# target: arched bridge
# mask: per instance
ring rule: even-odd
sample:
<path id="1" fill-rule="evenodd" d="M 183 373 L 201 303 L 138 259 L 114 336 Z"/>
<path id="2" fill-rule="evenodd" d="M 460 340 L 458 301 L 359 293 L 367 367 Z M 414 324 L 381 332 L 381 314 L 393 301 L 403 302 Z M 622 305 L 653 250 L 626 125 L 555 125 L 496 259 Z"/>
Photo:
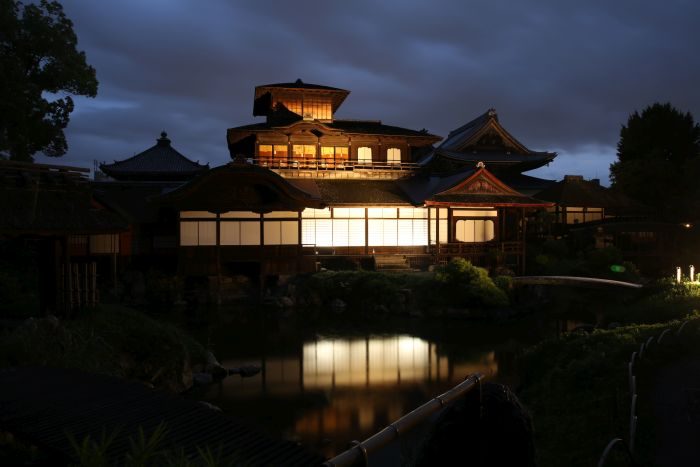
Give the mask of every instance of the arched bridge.
<path id="1" fill-rule="evenodd" d="M 588 277 L 568 276 L 518 276 L 513 278 L 513 285 L 517 286 L 526 285 L 546 285 L 569 286 L 594 288 L 605 287 L 618 287 L 638 289 L 643 287 L 643 284 L 614 280 Z"/>

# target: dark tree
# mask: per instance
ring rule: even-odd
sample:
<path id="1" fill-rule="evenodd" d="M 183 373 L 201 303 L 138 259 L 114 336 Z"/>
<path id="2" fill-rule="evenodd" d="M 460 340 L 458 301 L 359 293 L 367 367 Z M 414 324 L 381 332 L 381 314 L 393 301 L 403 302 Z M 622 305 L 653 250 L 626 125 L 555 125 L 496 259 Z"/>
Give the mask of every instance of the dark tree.
<path id="1" fill-rule="evenodd" d="M 15 0 L 0 0 L 0 158 L 24 161 L 31 161 L 34 154 L 41 151 L 49 156 L 60 156 L 66 153 L 67 145 L 64 132 L 74 105 L 69 94 L 95 97 L 98 85 L 94 69 L 86 63 L 85 53 L 76 49 L 77 40 L 72 23 L 65 15 L 59 2 L 43 0 L 37 4 L 24 4 Z"/>
<path id="2" fill-rule="evenodd" d="M 643 110 L 641 114 L 634 112 L 629 118 L 626 126 L 622 127 L 617 149 L 618 161 L 610 166 L 612 185 L 631 197 L 654 209 L 657 215 L 665 220 L 678 221 L 693 220 L 697 219 L 698 197 L 700 193 L 700 129 L 690 113 L 683 113 L 668 104 L 655 103 Z"/>

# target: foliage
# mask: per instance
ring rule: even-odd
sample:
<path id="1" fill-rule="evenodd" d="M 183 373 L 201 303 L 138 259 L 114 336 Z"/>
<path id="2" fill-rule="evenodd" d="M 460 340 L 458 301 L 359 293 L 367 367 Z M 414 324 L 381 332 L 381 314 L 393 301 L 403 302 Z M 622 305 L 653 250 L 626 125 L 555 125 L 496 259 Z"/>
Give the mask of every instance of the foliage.
<path id="1" fill-rule="evenodd" d="M 86 63 L 85 53 L 76 49 L 77 41 L 72 22 L 65 16 L 61 4 L 55 1 L 42 0 L 38 3 L 24 4 L 16 0 L 0 0 L 0 78 L 0 157 L 8 157 L 13 160 L 31 161 L 34 153 L 41 151 L 50 156 L 61 156 L 67 152 L 67 144 L 64 132 L 74 107 L 73 100 L 68 94 L 96 97 L 98 84 L 94 69 Z"/>
<path id="2" fill-rule="evenodd" d="M 641 114 L 635 111 L 629 118 L 626 126 L 622 126 L 617 151 L 618 161 L 610 165 L 612 185 L 626 194 L 654 209 L 657 214 L 669 220 L 685 221 L 691 209 L 698 209 L 697 201 L 700 187 L 697 183 L 697 178 L 700 173 L 700 128 L 690 113 L 683 113 L 669 104 L 654 103 L 643 110 Z"/>
<path id="3" fill-rule="evenodd" d="M 501 289 L 497 287 L 488 275 L 487 270 L 475 266 L 465 259 L 457 258 L 437 270 L 435 278 L 438 286 L 436 291 L 438 296 L 445 297 L 452 303 L 491 307 L 503 307 L 508 305 L 508 297 Z"/>
<path id="4" fill-rule="evenodd" d="M 582 251 L 570 252 L 566 240 L 548 240 L 540 245 L 530 245 L 530 261 L 528 261 L 528 274 L 539 275 L 565 275 L 603 278 L 624 281 L 636 281 L 640 279 L 639 271 L 633 263 L 624 260 L 621 250 L 611 246 L 597 249 L 592 247 Z"/>
<path id="5" fill-rule="evenodd" d="M 595 465 L 605 445 L 613 438 L 624 434 L 628 428 L 629 400 L 626 366 L 632 352 L 639 349 L 640 344 L 652 336 L 658 336 L 663 329 L 678 326 L 678 321 L 649 325 L 635 325 L 608 331 L 597 330 L 592 334 L 567 334 L 560 338 L 545 341 L 527 350 L 520 363 L 522 388 L 520 397 L 532 412 L 534 422 L 539 465 L 546 466 L 574 466 Z"/>
<path id="6" fill-rule="evenodd" d="M 700 310 L 700 286 L 696 284 L 684 283 L 678 284 L 670 278 L 656 281 L 647 285 L 631 298 L 621 305 L 606 311 L 607 320 L 628 323 L 649 324 L 674 320 L 683 318 L 690 310 Z"/>
<path id="7" fill-rule="evenodd" d="M 209 467 L 232 466 L 236 460 L 235 456 L 227 459 L 222 456 L 222 445 L 215 451 L 208 445 L 204 447 L 197 446 L 198 458 L 191 459 L 186 456 L 183 449 L 169 449 L 163 445 L 169 428 L 162 422 L 147 436 L 143 427 L 139 425 L 136 437 L 129 437 L 129 449 L 126 453 L 122 466 L 131 467 L 139 467 L 162 466 L 183 467 L 204 466 Z M 71 433 L 65 433 L 78 461 L 75 467 L 106 467 L 110 465 L 107 452 L 119 433 L 120 429 L 115 429 L 108 435 L 103 431 L 99 441 L 95 441 L 88 435 L 79 443 Z M 237 461 L 235 465 L 243 465 Z"/>
<path id="8" fill-rule="evenodd" d="M 79 466 L 100 466 L 108 464 L 107 451 L 114 441 L 119 431 L 115 430 L 108 435 L 104 429 L 98 442 L 91 439 L 90 435 L 86 436 L 79 443 L 71 433 L 65 433 L 77 458 Z"/>
<path id="9" fill-rule="evenodd" d="M 156 321 L 137 311 L 113 306 L 102 306 L 96 310 L 87 310 L 83 316 L 73 321 L 60 322 L 55 319 L 29 320 L 9 334 L 0 338 L 0 366 L 33 365 L 74 368 L 148 382 L 160 387 L 176 390 L 181 389 L 185 369 L 192 362 L 205 362 L 206 351 L 201 344 L 173 325 Z"/>
<path id="10" fill-rule="evenodd" d="M 298 277 L 296 286 L 297 292 L 302 302 L 330 305 L 333 300 L 339 299 L 345 302 L 350 308 L 368 311 L 376 311 L 380 309 L 391 312 L 409 312 L 413 307 L 429 313 L 439 313 L 448 308 L 473 309 L 488 309 L 508 306 L 509 301 L 506 292 L 494 284 L 485 269 L 473 266 L 469 261 L 461 260 L 454 260 L 445 266 L 437 269 L 435 273 L 385 273 L 369 271 L 329 271 Z M 508 279 L 500 279 L 502 287 L 509 288 Z"/>

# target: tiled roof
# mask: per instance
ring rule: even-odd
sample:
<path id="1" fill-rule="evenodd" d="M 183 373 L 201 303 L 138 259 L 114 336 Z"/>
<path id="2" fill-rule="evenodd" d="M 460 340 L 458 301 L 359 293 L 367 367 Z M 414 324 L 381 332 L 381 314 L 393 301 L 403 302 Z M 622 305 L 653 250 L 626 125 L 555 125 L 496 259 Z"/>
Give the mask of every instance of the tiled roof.
<path id="1" fill-rule="evenodd" d="M 303 82 L 301 79 L 297 79 L 295 82 L 287 83 L 282 83 L 268 84 L 255 87 L 258 88 L 277 88 L 300 89 L 309 89 L 322 90 L 337 91 L 350 92 L 345 90 L 338 88 L 308 83 Z"/>
<path id="2" fill-rule="evenodd" d="M 533 151 L 529 154 L 515 154 L 504 152 L 494 152 L 478 151 L 462 152 L 450 151 L 439 148 L 434 151 L 437 155 L 462 162 L 483 162 L 487 164 L 496 164 L 533 163 L 537 163 L 541 165 L 550 162 L 556 157 L 556 153 L 548 152 L 539 152 Z"/>
<path id="3" fill-rule="evenodd" d="M 335 205 L 354 205 L 358 204 L 373 205 L 400 204 L 405 205 L 412 204 L 410 200 L 395 181 L 359 180 L 316 180 L 317 187 L 323 201 L 328 204 Z"/>
<path id="4" fill-rule="evenodd" d="M 479 130 L 487 123 L 492 116 L 498 119 L 494 109 L 491 109 L 486 112 L 449 133 L 448 137 L 442 143 L 440 147 L 447 149 L 460 146 L 463 142 L 467 141 Z"/>
<path id="5" fill-rule="evenodd" d="M 421 137 L 428 137 L 437 141 L 441 138 L 440 137 L 429 133 L 425 130 L 418 131 L 400 127 L 382 124 L 380 121 L 364 120 L 335 120 L 332 122 L 319 124 L 331 129 L 342 131 L 349 133 L 379 135 L 391 135 Z M 290 121 L 280 122 L 278 121 L 272 124 L 267 122 L 262 122 L 231 128 L 231 130 L 239 130 L 258 131 L 271 130 L 277 128 L 283 128 L 303 120 L 300 118 Z"/>
<path id="6" fill-rule="evenodd" d="M 422 130 L 418 131 L 400 127 L 382 124 L 380 121 L 364 120 L 335 120 L 331 123 L 325 125 L 329 127 L 353 133 L 388 135 L 413 136 L 418 136 L 431 137 L 440 140 L 438 136 L 431 134 L 426 130 Z"/>
<path id="7" fill-rule="evenodd" d="M 192 161 L 180 153 L 171 146 L 171 141 L 167 138 L 167 134 L 163 132 L 156 145 L 130 158 L 120 161 L 116 161 L 112 164 L 103 164 L 99 166 L 102 171 L 116 179 L 139 180 L 185 180 L 191 178 L 198 173 L 208 169 L 208 165 L 202 165 Z"/>
<path id="8" fill-rule="evenodd" d="M 490 206 L 521 205 L 534 207 L 539 206 L 544 207 L 551 204 L 534 199 L 524 195 L 479 194 L 474 194 L 461 193 L 457 194 L 441 194 L 431 197 L 429 201 L 440 203 L 463 204 Z"/>
<path id="9" fill-rule="evenodd" d="M 563 180 L 558 182 L 536 194 L 535 198 L 555 202 L 561 206 L 592 207 L 603 207 L 603 208 L 638 214 L 644 212 L 645 208 L 637 202 L 632 200 L 623 194 L 602 186 L 597 182 L 584 180 L 582 176 L 577 176 L 567 175 Z"/>

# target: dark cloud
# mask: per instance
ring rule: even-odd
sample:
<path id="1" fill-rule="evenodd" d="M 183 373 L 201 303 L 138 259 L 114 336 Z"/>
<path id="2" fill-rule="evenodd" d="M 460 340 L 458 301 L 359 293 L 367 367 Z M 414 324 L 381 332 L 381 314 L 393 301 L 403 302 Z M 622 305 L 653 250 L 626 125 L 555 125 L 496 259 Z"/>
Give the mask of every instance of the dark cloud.
<path id="1" fill-rule="evenodd" d="M 577 2 L 416 1 L 354 2 L 306 1 L 291 2 L 210 0 L 205 2 L 179 0 L 103 2 L 65 1 L 64 5 L 91 64 L 97 69 L 100 89 L 96 100 L 80 100 L 68 130 L 70 151 L 60 162 L 89 166 L 92 160 L 122 159 L 151 145 L 161 130 L 167 129 L 176 147 L 190 157 L 215 164 L 226 162 L 225 129 L 252 122 L 252 98 L 255 85 L 298 79 L 353 91 L 339 112 L 339 117 L 380 119 L 386 123 L 431 131 L 442 136 L 491 107 L 497 107 L 502 123 L 525 144 L 534 149 L 559 151 L 561 157 L 538 173 L 554 177 L 579 172 L 606 180 L 620 129 L 630 113 L 657 101 L 667 101 L 700 117 L 700 98 L 695 89 L 700 77 L 700 64 L 693 49 L 700 36 L 695 23 L 700 14 L 700 3 L 678 0 L 660 3 L 625 0 Z"/>

